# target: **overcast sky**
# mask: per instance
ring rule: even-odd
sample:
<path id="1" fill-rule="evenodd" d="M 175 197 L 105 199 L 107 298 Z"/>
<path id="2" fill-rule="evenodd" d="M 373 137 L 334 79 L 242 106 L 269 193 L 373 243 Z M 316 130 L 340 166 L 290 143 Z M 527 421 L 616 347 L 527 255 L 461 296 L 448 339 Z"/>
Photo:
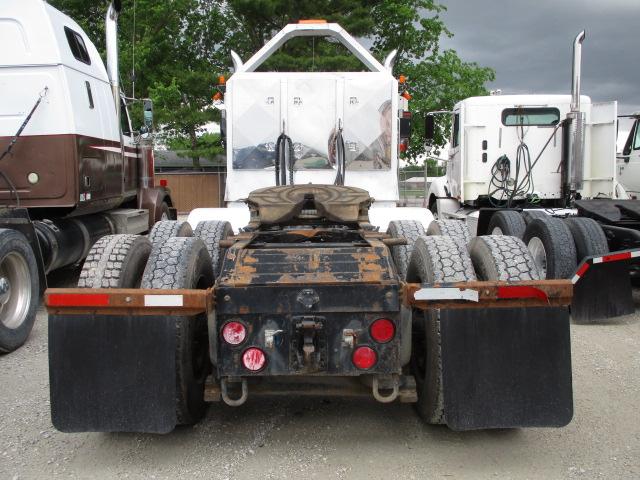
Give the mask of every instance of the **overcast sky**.
<path id="1" fill-rule="evenodd" d="M 581 29 L 586 29 L 587 34 L 583 49 L 582 93 L 597 101 L 619 100 L 619 114 L 626 114 L 640 110 L 640 0 L 439 0 L 449 9 L 442 15 L 445 23 L 455 36 L 441 42 L 442 47 L 455 49 L 463 60 L 477 62 L 481 65 L 492 67 L 496 72 L 496 81 L 488 86 L 492 89 L 500 88 L 504 93 L 571 93 L 571 49 L 573 40 Z"/>

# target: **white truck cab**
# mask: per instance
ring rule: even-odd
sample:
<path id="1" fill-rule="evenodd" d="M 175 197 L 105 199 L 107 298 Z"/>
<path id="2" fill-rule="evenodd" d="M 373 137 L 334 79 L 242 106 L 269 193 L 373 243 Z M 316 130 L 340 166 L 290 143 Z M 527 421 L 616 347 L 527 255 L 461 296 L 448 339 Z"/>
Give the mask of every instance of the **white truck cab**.
<path id="1" fill-rule="evenodd" d="M 429 205 L 433 207 L 438 200 L 450 199 L 455 204 L 477 206 L 490 202 L 489 197 L 498 203 L 506 200 L 499 177 L 505 174 L 505 183 L 510 185 L 516 182 L 524 184 L 515 195 L 514 200 L 548 203 L 563 198 L 563 130 L 560 123 L 571 112 L 571 95 L 498 95 L 469 98 L 457 103 L 452 112 L 452 124 L 449 154 L 445 176 L 432 184 L 429 194 Z M 597 103 L 582 95 L 580 105 L 585 117 L 583 162 L 581 179 L 582 184 L 577 193 L 583 198 L 603 197 L 616 198 L 618 194 L 615 162 L 617 115 L 617 102 Z"/>

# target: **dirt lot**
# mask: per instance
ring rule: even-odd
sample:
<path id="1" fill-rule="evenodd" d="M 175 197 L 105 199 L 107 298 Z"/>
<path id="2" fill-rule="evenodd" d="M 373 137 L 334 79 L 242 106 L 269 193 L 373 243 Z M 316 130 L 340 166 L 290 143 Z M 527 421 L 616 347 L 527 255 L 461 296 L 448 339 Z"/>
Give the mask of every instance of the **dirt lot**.
<path id="1" fill-rule="evenodd" d="M 41 310 L 33 333 L 25 346 L 12 354 L 0 356 L 0 479 L 63 478 L 123 478 L 146 479 L 203 478 L 211 479 L 350 478 L 356 479 L 487 478 L 608 478 L 640 478 L 640 315 L 627 316 L 605 325 L 572 327 L 575 412 L 574 421 L 566 428 L 459 433 L 423 425 L 408 405 L 380 405 L 373 401 L 288 399 L 282 400 L 252 399 L 240 409 L 213 405 L 204 420 L 194 428 L 182 428 L 166 436 L 126 434 L 62 434 L 53 429 L 49 417 L 46 314 Z M 54 285 L 65 285 L 74 273 L 53 280 Z M 640 307 L 640 291 L 634 293 Z"/>

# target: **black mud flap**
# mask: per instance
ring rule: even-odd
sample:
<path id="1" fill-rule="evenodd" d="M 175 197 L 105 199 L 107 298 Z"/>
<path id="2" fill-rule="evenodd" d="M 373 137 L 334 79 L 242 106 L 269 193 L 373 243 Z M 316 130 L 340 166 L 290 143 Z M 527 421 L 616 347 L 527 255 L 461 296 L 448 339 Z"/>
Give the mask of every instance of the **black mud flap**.
<path id="1" fill-rule="evenodd" d="M 51 413 L 53 426 L 63 432 L 133 432 L 166 433 L 172 431 L 176 424 L 176 394 L 175 351 L 176 334 L 175 319 L 167 316 L 49 315 L 49 360 Z"/>
<path id="2" fill-rule="evenodd" d="M 454 430 L 530 427 L 559 427 L 567 425 L 572 420 L 573 410 L 569 313 L 567 307 L 532 307 L 528 308 L 508 308 L 441 310 L 441 328 L 444 408 L 447 425 Z"/>
<path id="3" fill-rule="evenodd" d="M 640 261 L 640 257 L 634 256 L 638 250 L 628 250 L 614 253 L 600 257 L 587 257 L 578 268 L 573 278 L 574 286 L 574 291 L 571 308 L 572 319 L 577 323 L 596 323 L 600 321 L 624 315 L 633 314 L 635 310 L 629 269 L 632 264 L 636 264 Z"/>

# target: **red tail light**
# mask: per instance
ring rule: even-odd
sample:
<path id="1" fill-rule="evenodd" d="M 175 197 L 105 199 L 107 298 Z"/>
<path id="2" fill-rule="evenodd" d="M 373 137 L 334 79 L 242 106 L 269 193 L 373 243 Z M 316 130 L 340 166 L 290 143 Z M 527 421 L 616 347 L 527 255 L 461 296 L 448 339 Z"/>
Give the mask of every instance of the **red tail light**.
<path id="1" fill-rule="evenodd" d="M 168 185 L 168 181 L 165 179 L 161 179 L 160 182 L 159 181 L 161 187 L 167 187 Z"/>
<path id="2" fill-rule="evenodd" d="M 352 358 L 353 364 L 359 369 L 366 370 L 372 368 L 376 364 L 377 360 L 377 355 L 374 350 L 367 346 L 362 346 L 355 349 Z"/>
<path id="3" fill-rule="evenodd" d="M 232 345 L 239 345 L 245 340 L 246 336 L 246 328 L 242 323 L 233 321 L 229 322 L 223 327 L 222 332 L 223 339 L 228 343 Z"/>
<path id="4" fill-rule="evenodd" d="M 245 368 L 251 371 L 256 372 L 261 370 L 265 366 L 266 362 L 266 357 L 264 352 L 258 348 L 252 347 L 244 351 L 242 358 L 242 362 Z"/>
<path id="5" fill-rule="evenodd" d="M 394 338 L 395 334 L 395 327 L 394 323 L 390 320 L 385 318 L 381 318 L 373 322 L 370 327 L 370 335 L 376 342 L 381 343 L 386 343 L 390 341 Z"/>

